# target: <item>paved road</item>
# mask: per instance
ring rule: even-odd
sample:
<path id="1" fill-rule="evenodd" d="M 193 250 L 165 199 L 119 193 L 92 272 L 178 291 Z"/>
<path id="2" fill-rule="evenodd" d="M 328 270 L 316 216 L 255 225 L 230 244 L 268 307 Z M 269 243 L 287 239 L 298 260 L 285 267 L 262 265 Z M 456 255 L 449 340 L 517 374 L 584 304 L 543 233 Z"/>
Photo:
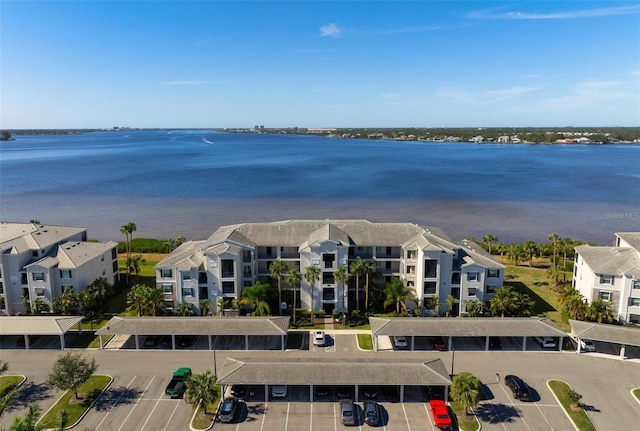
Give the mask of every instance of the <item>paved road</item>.
<path id="1" fill-rule="evenodd" d="M 496 351 L 486 352 L 455 351 L 454 372 L 469 371 L 481 379 L 488 393 L 479 410 L 484 430 L 572 430 L 546 386 L 548 379 L 564 380 L 580 393 L 594 423 L 600 431 L 612 429 L 634 429 L 640 421 L 640 405 L 630 396 L 630 389 L 640 387 L 640 364 L 573 353 Z M 159 429 L 185 429 L 177 424 L 187 422 L 192 409 L 188 405 L 162 397 L 161 391 L 175 369 L 188 364 L 196 373 L 213 368 L 213 351 L 138 351 L 84 351 L 87 357 L 97 359 L 99 373 L 111 375 L 116 379 L 100 410 L 92 411 L 80 426 L 95 427 L 99 430 Z M 45 409 L 52 405 L 60 394 L 47 388 L 44 383 L 53 363 L 61 352 L 49 350 L 3 350 L 0 357 L 10 365 L 10 373 L 27 375 L 27 392 L 16 405 L 0 418 L 0 426 L 8 427 L 15 416 L 23 413 L 29 402 L 37 401 Z M 301 351 L 216 351 L 218 371 L 227 356 L 237 358 L 349 357 L 362 356 L 403 358 L 419 360 L 441 358 L 449 370 L 452 364 L 452 352 L 412 351 L 363 352 L 358 349 L 354 335 L 337 335 L 329 346 L 321 348 L 306 345 Z M 295 418 L 292 423 L 301 423 L 296 430 L 316 429 L 319 423 L 335 419 L 332 403 L 300 403 L 288 402 L 268 403 L 269 412 L 260 415 L 261 406 L 252 406 L 246 429 L 254 429 L 255 423 L 264 421 L 263 431 L 294 430 L 287 424 L 287 417 Z M 530 384 L 537 395 L 535 403 L 523 403 L 513 400 L 503 382 L 497 383 L 496 372 L 502 377 L 507 374 L 517 374 Z M 402 423 L 405 413 L 410 424 L 418 414 L 424 425 L 405 429 L 431 429 L 424 419 L 428 417 L 423 403 L 391 404 L 388 410 L 389 424 Z M 236 425 L 233 430 L 246 428 Z M 386 429 L 397 429 L 388 425 Z"/>

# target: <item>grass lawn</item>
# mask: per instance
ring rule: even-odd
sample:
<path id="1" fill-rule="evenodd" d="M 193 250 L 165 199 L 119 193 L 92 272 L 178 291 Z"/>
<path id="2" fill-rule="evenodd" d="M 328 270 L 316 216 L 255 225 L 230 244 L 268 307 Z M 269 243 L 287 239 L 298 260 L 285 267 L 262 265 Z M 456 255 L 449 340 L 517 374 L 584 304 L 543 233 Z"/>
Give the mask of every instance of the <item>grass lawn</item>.
<path id="1" fill-rule="evenodd" d="M 6 375 L 8 376 L 0 376 L 0 398 L 5 396 L 19 384 L 23 380 L 23 376 Z"/>
<path id="2" fill-rule="evenodd" d="M 457 402 L 452 401 L 450 404 L 451 408 L 456 415 L 456 419 L 458 423 L 459 429 L 462 431 L 476 431 L 480 429 L 480 425 L 478 421 L 474 415 L 468 415 L 466 421 L 463 412 L 463 408 L 461 404 Z"/>
<path id="3" fill-rule="evenodd" d="M 358 346 L 359 344 L 360 349 L 365 350 L 373 350 L 373 343 L 372 336 L 369 334 L 357 334 Z"/>
<path id="4" fill-rule="evenodd" d="M 571 389 L 570 386 L 563 382 L 555 380 L 550 380 L 548 384 L 575 425 L 580 431 L 596 431 L 595 427 L 586 413 L 581 407 L 577 407 L 576 409 L 572 408 L 570 399 L 569 399 L 568 394 Z"/>
<path id="5" fill-rule="evenodd" d="M 76 337 L 73 341 L 70 346 L 72 348 L 100 348 L 100 340 L 99 336 L 95 336 L 93 332 L 84 332 Z M 106 346 L 106 344 L 114 335 L 104 335 L 103 338 L 103 342 Z"/>
<path id="6" fill-rule="evenodd" d="M 632 391 L 632 392 L 635 397 L 639 402 L 640 400 L 640 388 L 637 388 Z"/>
<path id="7" fill-rule="evenodd" d="M 94 375 L 84 384 L 77 390 L 82 398 L 79 402 L 72 401 L 73 391 L 68 390 L 45 415 L 37 423 L 47 428 L 53 428 L 57 429 L 60 425 L 61 412 L 64 411 L 64 427 L 69 426 L 75 423 L 90 406 L 93 402 L 107 386 L 111 380 L 110 376 L 98 375 Z"/>
<path id="8" fill-rule="evenodd" d="M 205 414 L 201 406 L 198 407 L 197 412 L 191 423 L 191 427 L 198 430 L 206 430 L 212 425 L 215 418 L 215 414 L 219 400 L 219 396 L 220 390 L 219 389 L 215 401 L 207 406 L 207 413 Z"/>
<path id="9" fill-rule="evenodd" d="M 304 336 L 303 338 L 303 333 L 299 332 L 289 332 L 287 335 L 285 348 L 288 349 L 301 349 Z"/>

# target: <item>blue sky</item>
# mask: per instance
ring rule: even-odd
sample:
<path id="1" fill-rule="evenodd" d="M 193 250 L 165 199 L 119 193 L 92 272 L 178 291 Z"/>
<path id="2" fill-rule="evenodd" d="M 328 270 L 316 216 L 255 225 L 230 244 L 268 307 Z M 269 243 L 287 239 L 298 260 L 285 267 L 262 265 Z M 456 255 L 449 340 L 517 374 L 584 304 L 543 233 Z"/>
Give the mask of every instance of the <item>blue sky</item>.
<path id="1" fill-rule="evenodd" d="M 470 1 L 280 1 L 162 1 L 0 1 L 0 109 L 0 128 L 180 127 L 293 127 L 424 127 L 559 126 L 640 126 L 640 4 L 636 1 L 522 1 L 500 2 Z"/>

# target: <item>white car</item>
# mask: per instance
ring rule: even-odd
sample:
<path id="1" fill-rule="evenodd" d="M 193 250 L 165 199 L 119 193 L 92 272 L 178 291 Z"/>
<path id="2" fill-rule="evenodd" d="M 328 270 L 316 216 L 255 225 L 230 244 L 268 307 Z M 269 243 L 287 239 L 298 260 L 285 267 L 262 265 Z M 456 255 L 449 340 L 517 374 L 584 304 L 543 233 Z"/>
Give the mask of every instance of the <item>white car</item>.
<path id="1" fill-rule="evenodd" d="M 556 344 L 554 340 L 550 337 L 535 337 L 536 341 L 544 348 L 556 348 Z"/>
<path id="2" fill-rule="evenodd" d="M 592 352 L 596 351 L 595 350 L 595 346 L 594 343 L 590 340 L 580 340 L 580 343 L 581 351 Z"/>
<path id="3" fill-rule="evenodd" d="M 406 337 L 402 336 L 393 336 L 393 342 L 395 347 L 398 348 L 407 348 L 408 345 Z"/>
<path id="4" fill-rule="evenodd" d="M 325 344 L 325 332 L 321 330 L 317 330 L 313 332 L 313 342 L 315 346 L 324 346 Z"/>
<path id="5" fill-rule="evenodd" d="M 285 398 L 287 394 L 287 386 L 285 385 L 273 385 L 271 391 L 271 396 L 274 398 Z"/>

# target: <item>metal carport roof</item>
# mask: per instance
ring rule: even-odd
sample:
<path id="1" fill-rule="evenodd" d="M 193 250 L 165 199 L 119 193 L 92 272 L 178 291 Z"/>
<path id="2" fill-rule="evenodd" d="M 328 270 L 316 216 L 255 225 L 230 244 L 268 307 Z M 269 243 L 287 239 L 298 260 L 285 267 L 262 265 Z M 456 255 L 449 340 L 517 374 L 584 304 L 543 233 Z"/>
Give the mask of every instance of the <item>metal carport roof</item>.
<path id="1" fill-rule="evenodd" d="M 602 324 L 587 322 L 573 320 L 569 320 L 570 325 L 574 336 L 582 339 L 623 344 L 627 346 L 635 346 L 640 347 L 640 329 L 608 324 Z"/>
<path id="2" fill-rule="evenodd" d="M 390 385 L 434 385 L 447 386 L 451 384 L 449 375 L 441 359 L 431 359 L 420 362 L 403 360 L 368 358 L 352 359 L 300 358 L 277 359 L 271 360 L 227 358 L 219 374 L 217 382 L 224 385 L 239 384 L 335 385 L 365 385 L 369 384 Z"/>
<path id="3" fill-rule="evenodd" d="M 0 336 L 19 335 L 63 335 L 69 331 L 73 326 L 77 325 L 82 321 L 83 317 L 71 316 L 2 316 L 0 319 Z"/>
<path id="4" fill-rule="evenodd" d="M 468 318 L 424 317 L 386 318 L 370 317 L 369 319 L 373 336 L 452 336 L 456 337 L 473 336 L 502 336 L 506 337 L 535 336 L 564 337 L 568 335 L 556 326 L 548 318 Z"/>
<path id="5" fill-rule="evenodd" d="M 173 317 L 117 317 L 111 319 L 97 331 L 95 335 L 223 335 L 273 335 L 281 336 L 286 335 L 289 325 L 290 317 Z"/>

